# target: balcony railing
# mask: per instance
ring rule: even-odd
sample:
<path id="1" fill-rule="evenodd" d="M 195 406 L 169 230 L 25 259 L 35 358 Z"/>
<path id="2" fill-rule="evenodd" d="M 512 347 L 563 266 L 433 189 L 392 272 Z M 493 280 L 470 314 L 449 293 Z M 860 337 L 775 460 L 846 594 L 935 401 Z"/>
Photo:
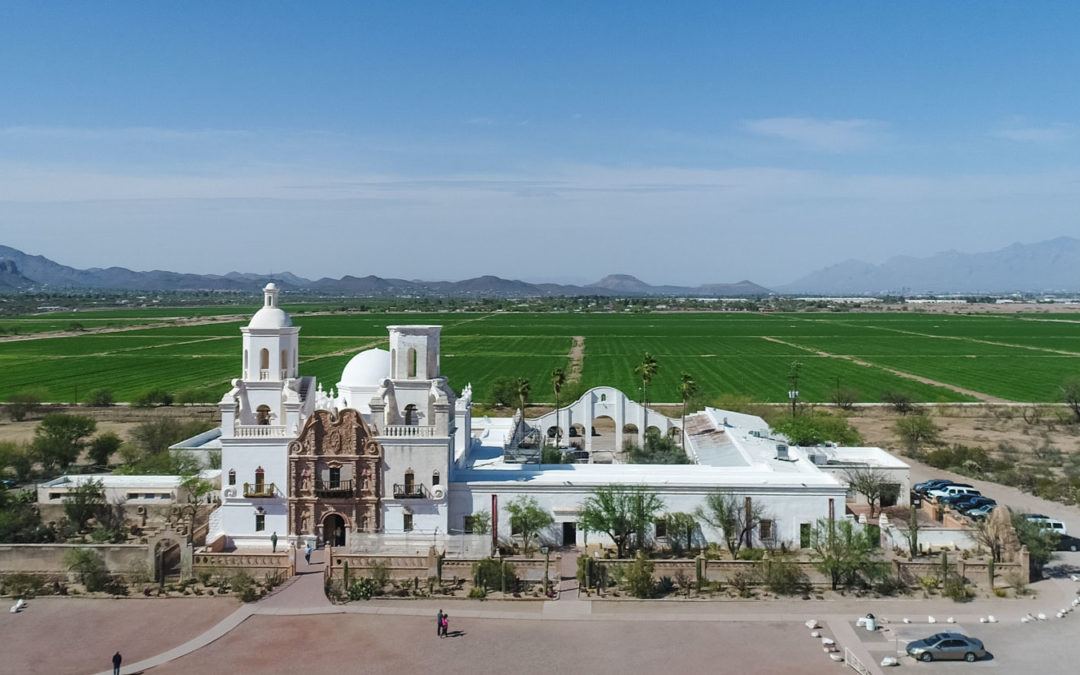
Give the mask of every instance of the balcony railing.
<path id="1" fill-rule="evenodd" d="M 234 425 L 234 437 L 241 438 L 261 438 L 284 437 L 288 434 L 286 425 Z"/>
<path id="2" fill-rule="evenodd" d="M 352 480 L 327 481 L 315 480 L 315 492 L 317 496 L 324 497 L 347 497 L 353 494 L 354 489 Z"/>
<path id="3" fill-rule="evenodd" d="M 387 437 L 409 437 L 426 438 L 435 436 L 435 426 L 403 425 L 388 425 L 383 428 L 380 435 Z"/>
<path id="4" fill-rule="evenodd" d="M 288 369 L 273 370 L 271 369 L 259 369 L 259 381 L 268 381 L 276 379 L 284 380 L 288 378 Z"/>
<path id="5" fill-rule="evenodd" d="M 430 499 L 430 494 L 426 487 L 420 483 L 411 485 L 403 484 L 393 484 L 393 492 L 394 498 L 399 499 L 419 498 Z"/>
<path id="6" fill-rule="evenodd" d="M 244 498 L 270 498 L 276 496 L 275 483 L 263 484 L 254 483 L 256 484 L 244 483 Z"/>

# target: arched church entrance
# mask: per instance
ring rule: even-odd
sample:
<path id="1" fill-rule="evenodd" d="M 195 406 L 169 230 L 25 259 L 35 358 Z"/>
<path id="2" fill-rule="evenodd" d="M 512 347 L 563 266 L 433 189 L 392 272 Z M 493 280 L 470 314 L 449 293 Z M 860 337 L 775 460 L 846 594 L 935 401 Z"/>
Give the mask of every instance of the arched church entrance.
<path id="1" fill-rule="evenodd" d="M 340 514 L 334 513 L 330 513 L 323 519 L 323 533 L 324 541 L 328 544 L 335 547 L 342 547 L 346 545 L 346 525 L 345 520 Z"/>
<path id="2" fill-rule="evenodd" d="M 591 427 L 591 452 L 595 455 L 599 454 L 604 455 L 611 455 L 618 449 L 617 444 L 618 435 L 616 422 L 612 417 L 605 415 L 601 415 L 592 420 Z"/>
<path id="3" fill-rule="evenodd" d="M 154 567 L 155 579 L 162 584 L 172 581 L 179 581 L 181 574 L 181 549 L 179 541 L 171 539 L 161 539 L 154 545 Z"/>

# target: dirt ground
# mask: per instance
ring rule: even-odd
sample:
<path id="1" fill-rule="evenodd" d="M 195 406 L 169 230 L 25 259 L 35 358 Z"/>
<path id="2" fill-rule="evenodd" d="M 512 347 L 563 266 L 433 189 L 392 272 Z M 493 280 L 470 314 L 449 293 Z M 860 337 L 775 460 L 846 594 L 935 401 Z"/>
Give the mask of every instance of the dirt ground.
<path id="1" fill-rule="evenodd" d="M 236 672 L 281 673 L 323 673 L 344 671 L 397 674 L 435 670 L 446 675 L 479 673 L 565 673 L 619 674 L 634 672 L 737 672 L 745 675 L 785 672 L 807 674 L 838 672 L 838 666 L 824 657 L 818 642 L 807 639 L 801 623 L 740 623 L 564 621 L 503 621 L 492 619 L 450 619 L 451 638 L 442 639 L 435 637 L 434 618 L 356 615 L 312 616 L 254 616 L 232 632 L 199 651 L 153 669 L 153 673 L 217 672 L 225 662 Z"/>
<path id="2" fill-rule="evenodd" d="M 1045 411 L 1039 423 L 1029 425 L 1022 416 L 1023 407 L 1014 406 L 974 405 L 948 405 L 943 406 L 929 406 L 925 408 L 941 431 L 940 438 L 946 444 L 959 444 L 991 450 L 1003 443 L 1011 444 L 1022 452 L 1031 450 L 1047 442 L 1067 453 L 1080 450 L 1080 426 L 1057 423 L 1056 415 Z M 894 430 L 895 422 L 901 416 L 890 407 L 882 406 L 857 407 L 849 416 L 849 421 L 862 435 L 867 444 L 893 450 L 900 449 L 902 445 Z"/>
<path id="3" fill-rule="evenodd" d="M 26 420 L 19 422 L 11 421 L 5 411 L 0 411 L 0 442 L 11 441 L 22 442 L 31 440 L 34 435 L 34 430 L 44 415 L 50 413 L 65 413 L 89 416 L 97 421 L 96 435 L 106 432 L 114 432 L 127 441 L 130 430 L 142 423 L 163 417 L 173 417 L 183 421 L 198 420 L 220 421 L 220 415 L 217 407 L 207 406 L 176 406 L 163 408 L 145 409 L 132 408 L 127 406 L 116 406 L 105 408 L 97 408 L 81 406 L 46 406 L 41 412 Z"/>
<path id="4" fill-rule="evenodd" d="M 111 657 L 119 649 L 126 663 L 133 663 L 184 643 L 215 625 L 240 606 L 236 600 L 221 598 L 175 599 L 103 599 L 39 598 L 30 600 L 28 608 L 17 615 L 4 611 L 0 616 L 0 635 L 4 646 L 0 672 L 50 675 L 97 672 L 111 667 Z M 218 672 L 212 666 L 204 672 Z"/>

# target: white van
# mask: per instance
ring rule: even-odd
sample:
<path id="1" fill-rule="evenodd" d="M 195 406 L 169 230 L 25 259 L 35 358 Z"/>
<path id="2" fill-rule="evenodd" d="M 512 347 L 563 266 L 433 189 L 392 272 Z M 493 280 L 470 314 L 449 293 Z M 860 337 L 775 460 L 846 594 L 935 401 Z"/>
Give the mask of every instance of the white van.
<path id="1" fill-rule="evenodd" d="M 1040 514 L 1028 514 L 1024 516 L 1028 521 L 1055 532 L 1060 535 L 1067 535 L 1067 530 L 1065 525 L 1062 521 L 1050 518 Z"/>

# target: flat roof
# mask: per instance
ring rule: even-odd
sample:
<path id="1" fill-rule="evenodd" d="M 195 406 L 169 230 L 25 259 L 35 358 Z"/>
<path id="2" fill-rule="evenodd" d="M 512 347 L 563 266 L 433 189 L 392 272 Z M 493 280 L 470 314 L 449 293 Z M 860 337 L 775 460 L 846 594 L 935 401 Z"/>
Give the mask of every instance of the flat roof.
<path id="1" fill-rule="evenodd" d="M 172 488 L 178 487 L 183 480 L 183 476 L 173 475 L 138 475 L 116 474 L 85 474 L 81 475 L 65 475 L 37 485 L 44 488 L 59 487 L 71 488 L 79 486 L 91 481 L 100 481 L 105 488 L 132 488 L 137 487 L 144 488 L 149 487 Z M 221 469 L 200 470 L 199 477 L 208 480 L 220 478 Z"/>

